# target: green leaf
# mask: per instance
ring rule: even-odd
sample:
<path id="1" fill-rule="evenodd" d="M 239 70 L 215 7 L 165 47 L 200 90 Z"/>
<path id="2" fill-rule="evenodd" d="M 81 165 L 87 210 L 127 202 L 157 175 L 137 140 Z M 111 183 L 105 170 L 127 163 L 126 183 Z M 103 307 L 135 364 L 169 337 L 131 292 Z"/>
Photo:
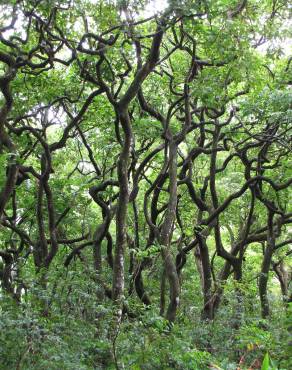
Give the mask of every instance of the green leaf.
<path id="1" fill-rule="evenodd" d="M 269 356 L 267 352 L 264 357 L 262 365 L 261 370 L 269 370 Z"/>

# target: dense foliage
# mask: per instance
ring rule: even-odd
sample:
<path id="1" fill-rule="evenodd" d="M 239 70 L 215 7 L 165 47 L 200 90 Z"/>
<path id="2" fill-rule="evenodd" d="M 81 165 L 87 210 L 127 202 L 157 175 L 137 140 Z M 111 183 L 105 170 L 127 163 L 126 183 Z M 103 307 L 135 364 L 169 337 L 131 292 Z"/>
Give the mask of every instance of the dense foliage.
<path id="1" fill-rule="evenodd" d="M 0 355 L 0 369 L 257 369 L 291 369 L 292 266 L 289 257 L 291 253 L 291 133 L 292 107 L 291 6 L 286 0 L 212 0 L 155 2 L 131 0 L 2 0 L 0 4 Z"/>

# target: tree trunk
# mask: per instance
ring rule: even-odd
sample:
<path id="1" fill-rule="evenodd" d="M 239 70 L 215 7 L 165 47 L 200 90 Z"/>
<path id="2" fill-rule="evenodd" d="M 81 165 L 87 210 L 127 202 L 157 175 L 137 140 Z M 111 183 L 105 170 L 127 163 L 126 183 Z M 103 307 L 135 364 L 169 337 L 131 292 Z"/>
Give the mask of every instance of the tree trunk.
<path id="1" fill-rule="evenodd" d="M 274 249 L 275 245 L 275 240 L 273 222 L 274 213 L 270 209 L 268 212 L 268 230 L 267 243 L 262 264 L 261 271 L 259 279 L 259 291 L 261 306 L 261 312 L 263 318 L 267 318 L 270 313 L 269 303 L 267 295 L 267 287 L 270 267 L 272 259 Z"/>
<path id="2" fill-rule="evenodd" d="M 124 289 L 124 256 L 127 240 L 127 232 L 126 228 L 127 224 L 127 210 L 129 201 L 128 178 L 128 166 L 132 141 L 132 133 L 130 119 L 128 112 L 123 110 L 119 113 L 121 123 L 124 133 L 124 142 L 122 151 L 119 158 L 117 166 L 118 178 L 120 189 L 117 209 L 116 218 L 116 241 L 113 271 L 113 292 L 112 294 L 113 300 L 120 300 L 122 297 Z"/>
<path id="3" fill-rule="evenodd" d="M 288 298 L 288 293 L 289 277 L 289 273 L 286 268 L 283 261 L 278 262 L 280 263 L 275 263 L 273 266 L 273 268 L 275 272 L 280 283 L 281 290 L 284 303 L 285 302 L 287 302 Z"/>
<path id="4" fill-rule="evenodd" d="M 211 267 L 210 263 L 208 247 L 206 241 L 206 237 L 198 233 L 197 232 L 197 237 L 199 241 L 199 247 L 200 255 L 202 270 L 202 285 L 204 301 L 204 305 L 203 309 L 201 313 L 201 318 L 204 320 L 213 320 L 213 311 L 211 303 L 210 305 L 210 301 L 212 294 L 211 290 L 212 288 L 212 280 Z"/>
<path id="5" fill-rule="evenodd" d="M 178 273 L 177 272 L 175 262 L 171 254 L 170 247 L 173 228 L 176 215 L 177 197 L 177 146 L 172 139 L 169 146 L 169 201 L 164 222 L 161 228 L 160 242 L 162 246 L 161 252 L 164 263 L 165 273 L 169 283 L 169 303 L 166 314 L 166 318 L 172 323 L 175 319 L 177 310 L 179 303 L 180 286 Z"/>

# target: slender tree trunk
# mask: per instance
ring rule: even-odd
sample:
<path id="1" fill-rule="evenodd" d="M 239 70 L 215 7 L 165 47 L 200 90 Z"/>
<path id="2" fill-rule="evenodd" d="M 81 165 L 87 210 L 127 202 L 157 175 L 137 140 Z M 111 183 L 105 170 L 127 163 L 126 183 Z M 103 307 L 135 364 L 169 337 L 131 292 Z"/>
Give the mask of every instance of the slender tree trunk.
<path id="1" fill-rule="evenodd" d="M 213 320 L 213 311 L 211 303 L 210 305 L 210 301 L 212 294 L 211 290 L 212 288 L 212 280 L 211 267 L 210 263 L 208 247 L 204 236 L 200 235 L 199 240 L 199 246 L 201 262 L 202 270 L 202 284 L 204 301 L 204 305 L 203 309 L 201 313 L 201 318 L 204 320 Z"/>
<path id="2" fill-rule="evenodd" d="M 234 327 L 235 329 L 239 329 L 241 325 L 243 317 L 243 313 L 244 309 L 243 305 L 244 305 L 243 293 L 242 289 L 240 285 L 242 281 L 242 259 L 239 259 L 237 264 L 234 265 L 234 277 L 236 285 L 235 292 L 236 299 L 235 306 L 234 323 Z"/>
<path id="3" fill-rule="evenodd" d="M 165 270 L 164 268 L 161 275 L 160 288 L 160 315 L 163 316 L 165 312 L 165 299 L 166 281 L 166 277 Z"/>
<path id="4" fill-rule="evenodd" d="M 150 299 L 148 296 L 148 295 L 145 290 L 144 286 L 142 273 L 145 265 L 146 265 L 146 262 L 143 260 L 139 265 L 136 270 L 134 278 L 135 288 L 137 294 L 141 301 L 147 306 L 149 306 L 151 303 Z"/>
<path id="5" fill-rule="evenodd" d="M 270 313 L 269 303 L 267 295 L 267 287 L 270 267 L 272 259 L 274 249 L 275 245 L 275 240 L 273 222 L 274 213 L 270 209 L 268 212 L 268 233 L 267 242 L 264 254 L 259 281 L 259 291 L 261 306 L 261 312 L 263 318 L 267 318 Z"/>
<path id="6" fill-rule="evenodd" d="M 120 300 L 122 297 L 124 289 L 124 256 L 127 240 L 127 212 L 129 200 L 128 177 L 128 166 L 132 141 L 132 133 L 130 119 L 127 110 L 121 110 L 119 113 L 121 123 L 124 133 L 124 139 L 123 148 L 119 158 L 117 166 L 118 178 L 120 188 L 116 218 L 116 241 L 113 274 L 113 292 L 112 294 L 113 300 Z"/>
<path id="7" fill-rule="evenodd" d="M 169 303 L 166 314 L 166 318 L 172 323 L 175 319 L 177 310 L 179 303 L 180 287 L 179 278 L 174 260 L 170 250 L 170 246 L 173 228 L 176 215 L 177 197 L 177 146 L 172 139 L 169 146 L 169 201 L 164 222 L 161 229 L 160 242 L 162 246 L 161 252 L 164 263 L 165 273 L 169 283 Z"/>
<path id="8" fill-rule="evenodd" d="M 289 273 L 286 268 L 283 261 L 280 261 L 280 262 L 273 265 L 273 268 L 275 272 L 280 283 L 281 290 L 284 303 L 285 302 L 287 302 L 288 296 L 289 275 Z"/>
<path id="9" fill-rule="evenodd" d="M 259 292 L 261 304 L 261 310 L 263 319 L 264 318 L 268 317 L 270 313 L 269 303 L 267 295 L 267 287 L 269 272 L 271 262 L 273 253 L 272 249 L 267 245 L 266 248 L 263 260 L 262 265 L 261 271 L 259 279 Z"/>

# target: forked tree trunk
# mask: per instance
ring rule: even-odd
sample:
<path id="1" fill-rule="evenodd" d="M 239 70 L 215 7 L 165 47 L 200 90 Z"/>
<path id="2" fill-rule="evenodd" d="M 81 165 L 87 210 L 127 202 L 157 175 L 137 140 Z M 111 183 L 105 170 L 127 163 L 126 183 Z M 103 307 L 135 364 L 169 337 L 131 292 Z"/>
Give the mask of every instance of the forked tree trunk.
<path id="1" fill-rule="evenodd" d="M 124 95 L 119 102 L 114 101 L 112 102 L 118 115 L 119 119 L 124 135 L 124 141 L 117 165 L 118 182 L 120 187 L 116 217 L 116 242 L 113 269 L 113 276 L 112 297 L 114 301 L 120 301 L 123 295 L 124 289 L 124 258 L 127 241 L 127 212 L 129 201 L 128 167 L 133 139 L 130 116 L 128 111 L 129 105 L 136 96 L 143 82 L 154 68 L 159 58 L 159 53 L 163 35 L 163 27 L 164 21 L 162 20 L 161 24 L 157 26 L 157 31 L 153 39 L 149 55 L 147 60 L 143 66 L 138 61 L 138 68 L 135 77 Z M 108 95 L 110 93 L 107 87 Z"/>

